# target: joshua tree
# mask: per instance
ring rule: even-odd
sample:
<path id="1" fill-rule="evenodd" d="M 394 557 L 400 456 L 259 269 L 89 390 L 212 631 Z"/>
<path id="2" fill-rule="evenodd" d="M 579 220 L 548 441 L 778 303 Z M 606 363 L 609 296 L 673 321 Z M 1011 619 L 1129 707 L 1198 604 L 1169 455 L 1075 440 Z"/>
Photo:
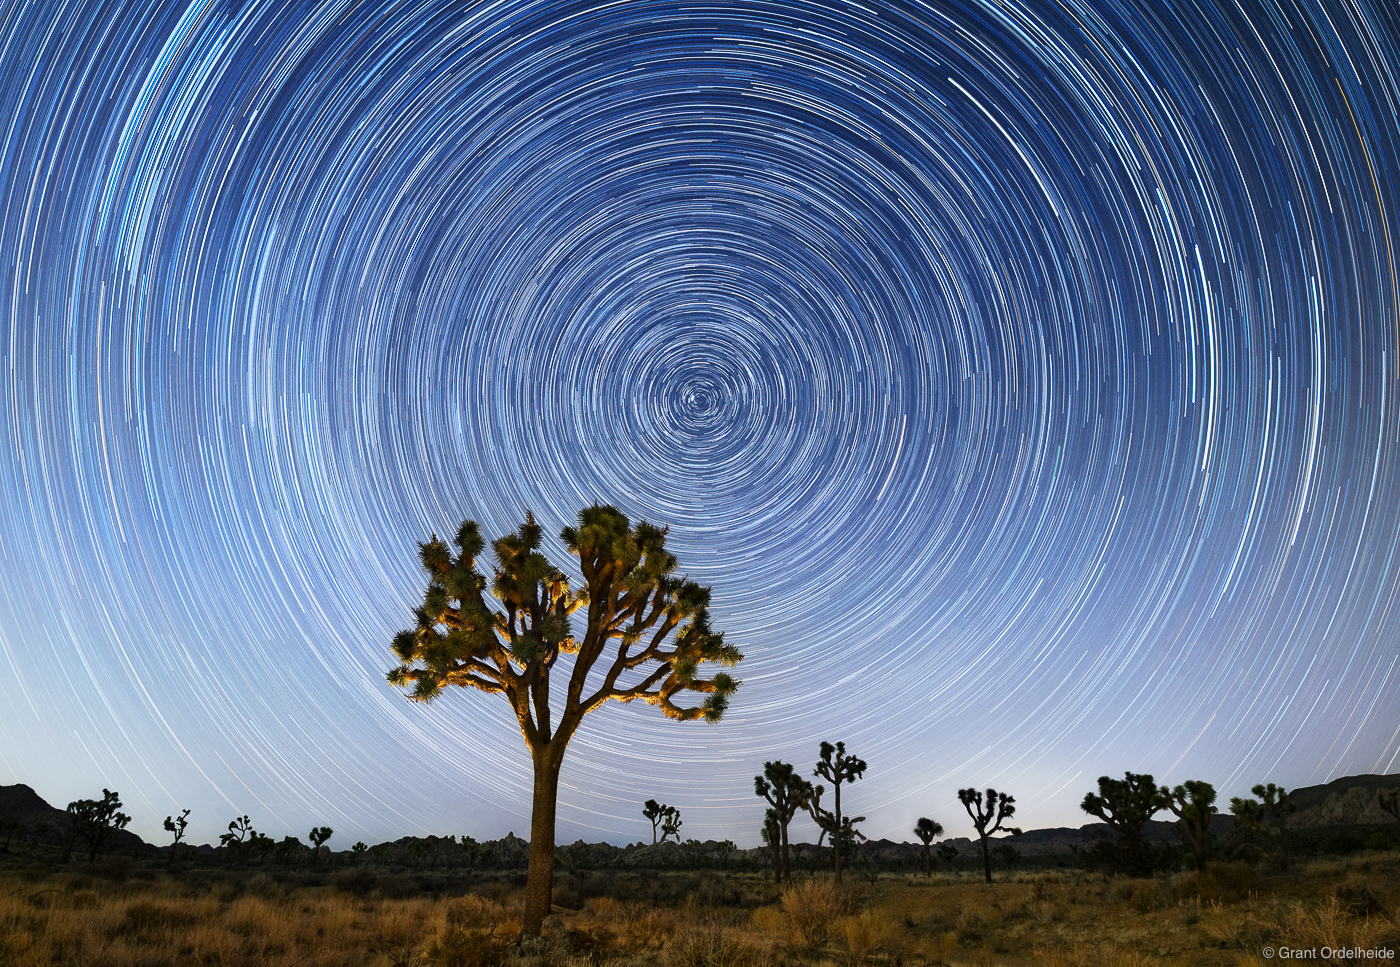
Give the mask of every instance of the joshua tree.
<path id="1" fill-rule="evenodd" d="M 1282 787 L 1271 782 L 1266 784 L 1257 784 L 1250 791 L 1261 800 L 1262 811 L 1267 823 L 1279 834 L 1284 866 L 1288 865 L 1290 861 L 1288 845 L 1288 835 L 1285 825 L 1287 818 L 1297 810 L 1297 805 Z"/>
<path id="2" fill-rule="evenodd" d="M 275 861 L 283 865 L 291 865 L 292 861 L 301 855 L 306 848 L 297 837 L 286 835 L 281 842 L 276 844 L 274 852 Z"/>
<path id="3" fill-rule="evenodd" d="M 80 800 L 69 803 L 66 809 L 70 826 L 69 850 L 75 839 L 81 839 L 89 848 L 88 862 L 94 862 L 101 848 L 115 832 L 126 827 L 132 818 L 119 811 L 122 806 L 119 794 L 103 788 L 103 800 Z"/>
<path id="4" fill-rule="evenodd" d="M 1015 815 L 1015 798 L 988 787 L 985 794 L 973 788 L 959 790 L 958 796 L 972 820 L 980 841 L 986 883 L 992 883 L 988 838 L 993 834 L 1006 828 L 1003 821 Z M 1021 835 L 1021 828 L 1008 828 L 1013 835 Z"/>
<path id="5" fill-rule="evenodd" d="M 644 818 L 649 820 L 653 828 L 653 844 L 658 844 L 658 832 L 665 819 L 667 810 L 673 808 L 654 799 L 650 799 L 645 802 L 642 810 Z"/>
<path id="6" fill-rule="evenodd" d="M 273 854 L 277 847 L 277 843 L 269 836 L 254 830 L 249 833 L 248 845 L 258 857 L 261 865 L 265 865 L 269 855 Z M 295 839 L 293 836 L 287 839 Z"/>
<path id="7" fill-rule="evenodd" d="M 782 881 L 782 832 L 777 810 L 769 807 L 765 812 L 764 819 L 764 824 L 761 830 L 761 839 L 769 846 L 776 884 Z"/>
<path id="8" fill-rule="evenodd" d="M 678 808 L 649 799 L 644 805 L 643 816 L 651 821 L 653 828 L 653 844 L 658 843 L 657 834 L 659 828 L 660 832 L 660 842 L 665 842 L 668 837 L 673 836 L 679 844 L 679 828 L 683 825 Z"/>
<path id="9" fill-rule="evenodd" d="M 173 866 L 180 843 L 184 836 L 188 824 L 187 817 L 191 810 L 187 808 L 183 810 L 179 817 L 167 816 L 164 822 L 164 828 L 173 834 L 173 839 L 169 861 L 169 865 Z"/>
<path id="10" fill-rule="evenodd" d="M 822 832 L 818 841 L 818 845 L 829 836 L 833 846 L 833 852 L 840 850 L 843 855 L 853 857 L 859 842 L 868 838 L 854 827 L 865 820 L 864 816 L 856 817 L 844 816 L 838 822 L 836 813 L 825 809 L 821 805 L 821 798 L 825 791 L 825 786 L 818 784 L 809 792 L 804 807 Z M 800 847 L 794 846 L 794 851 Z"/>
<path id="11" fill-rule="evenodd" d="M 1108 825 L 1117 839 L 1116 864 L 1122 869 L 1136 875 L 1150 876 L 1153 864 L 1150 852 L 1145 846 L 1142 836 L 1143 827 L 1165 804 L 1153 777 L 1149 775 L 1126 772 L 1122 781 L 1103 776 L 1098 779 L 1099 794 L 1087 793 L 1081 804 L 1083 811 L 1101 819 Z"/>
<path id="12" fill-rule="evenodd" d="M 922 817 L 917 820 L 913 831 L 923 844 L 926 860 L 928 876 L 932 878 L 934 870 L 934 864 L 932 852 L 932 841 L 944 834 L 944 829 L 941 824 L 926 817 Z"/>
<path id="13" fill-rule="evenodd" d="M 315 852 L 318 857 L 322 854 L 322 849 L 326 843 L 333 834 L 333 828 L 326 826 L 311 828 L 308 835 L 313 845 Z"/>
<path id="14" fill-rule="evenodd" d="M 250 833 L 256 835 L 251 824 L 249 816 L 245 815 L 241 817 L 237 817 L 228 824 L 228 832 L 220 835 L 220 845 L 228 848 L 231 858 L 236 859 L 241 859 L 245 845 L 249 842 L 247 838 Z"/>
<path id="15" fill-rule="evenodd" d="M 6 818 L 0 818 L 0 833 L 3 837 L 4 841 L 0 846 L 0 853 L 8 853 L 10 844 L 13 837 L 21 827 L 20 819 L 8 817 Z"/>
<path id="16" fill-rule="evenodd" d="M 936 851 L 940 859 L 952 869 L 959 854 L 958 849 L 950 843 L 945 842 L 939 845 Z"/>
<path id="17" fill-rule="evenodd" d="M 678 808 L 667 806 L 668 812 L 662 823 L 662 832 L 661 841 L 663 842 L 669 837 L 674 837 L 676 842 L 680 844 L 679 829 L 683 824 Z"/>
<path id="18" fill-rule="evenodd" d="M 1008 870 L 1014 869 L 1020 858 L 1021 854 L 1010 843 L 1002 842 L 993 849 L 996 854 L 999 862 L 1003 864 Z"/>
<path id="19" fill-rule="evenodd" d="M 1191 849 L 1197 871 L 1203 871 L 1209 856 L 1212 839 L 1211 822 L 1217 811 L 1215 806 L 1216 792 L 1213 786 L 1207 782 L 1191 780 L 1170 790 L 1163 789 L 1159 795 L 1162 806 L 1178 817 L 1177 828 L 1179 833 Z"/>
<path id="20" fill-rule="evenodd" d="M 714 850 L 716 854 L 720 859 L 722 870 L 727 871 L 727 865 L 729 857 L 737 848 L 735 843 L 731 840 L 726 839 L 715 843 Z"/>
<path id="21" fill-rule="evenodd" d="M 733 666 L 743 656 L 709 628 L 709 589 L 676 575 L 677 559 L 665 549 L 666 530 L 642 521 L 633 525 L 616 507 L 592 506 L 580 512 L 577 527 L 565 527 L 560 537 L 577 559 L 584 583 L 576 590 L 540 551 L 544 533 L 530 513 L 517 531 L 494 541 L 491 592 L 501 604 L 495 610 L 486 604 L 487 579 L 476 568 L 485 544 L 474 521 L 464 521 L 455 537 L 456 555 L 436 535 L 418 549 L 429 582 L 413 628 L 396 634 L 392 648 L 401 663 L 386 676 L 391 684 L 407 688 L 410 700 L 428 703 L 452 684 L 504 695 L 514 711 L 534 767 L 534 785 L 523 935 L 537 936 L 551 908 L 558 782 L 565 751 L 585 715 L 612 699 L 627 703 L 641 698 L 674 719 L 719 721 L 739 681 L 724 672 L 703 678 L 699 667 L 709 662 Z M 573 656 L 562 698 L 551 694 L 551 675 L 563 654 Z M 682 706 L 675 701 L 688 691 L 706 695 L 700 706 Z M 581 638 L 574 635 L 569 616 L 586 607 Z"/>
<path id="22" fill-rule="evenodd" d="M 793 765 L 780 761 L 765 762 L 763 775 L 755 776 L 755 794 L 764 797 L 769 803 L 777 817 L 781 857 L 782 879 L 790 883 L 791 879 L 788 826 L 798 810 L 805 807 L 814 791 L 812 785 L 796 773 Z"/>
<path id="23" fill-rule="evenodd" d="M 1383 790 L 1378 790 L 1378 804 L 1383 811 L 1389 814 L 1398 821 L 1400 821 L 1400 790 L 1395 789 Z"/>
<path id="24" fill-rule="evenodd" d="M 839 741 L 834 745 L 824 740 L 819 747 L 819 759 L 814 768 L 815 773 L 833 784 L 834 801 L 833 808 L 835 830 L 840 831 L 844 829 L 841 807 L 841 785 L 845 782 L 850 782 L 862 777 L 867 766 L 864 761 L 853 755 L 846 754 L 844 743 Z M 835 879 L 840 883 L 842 868 L 842 836 L 834 833 L 832 838 Z"/>

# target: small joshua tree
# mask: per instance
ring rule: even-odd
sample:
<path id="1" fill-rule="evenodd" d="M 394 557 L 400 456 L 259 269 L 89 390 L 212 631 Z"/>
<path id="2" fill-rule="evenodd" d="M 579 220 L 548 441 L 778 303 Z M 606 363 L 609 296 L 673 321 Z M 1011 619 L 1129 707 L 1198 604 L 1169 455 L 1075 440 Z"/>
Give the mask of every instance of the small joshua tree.
<path id="1" fill-rule="evenodd" d="M 683 825 L 678 808 L 649 799 L 644 805 L 643 816 L 651 821 L 653 828 L 653 845 L 657 844 L 658 840 L 657 835 L 659 829 L 660 833 L 659 842 L 665 842 L 668 837 L 674 836 L 679 844 L 679 828 Z"/>
<path id="2" fill-rule="evenodd" d="M 959 790 L 958 797 L 972 820 L 979 837 L 984 865 L 985 880 L 989 885 L 992 881 L 988 837 L 1006 828 L 1003 821 L 1015 815 L 1015 801 L 1013 797 L 990 788 L 984 793 L 973 788 Z M 1020 828 L 1008 828 L 1013 835 L 1021 835 Z"/>
<path id="3" fill-rule="evenodd" d="M 731 840 L 726 839 L 716 843 L 714 847 L 714 851 L 720 860 L 722 870 L 727 872 L 727 865 L 729 857 L 737 848 L 736 844 Z"/>
<path id="4" fill-rule="evenodd" d="M 867 767 L 866 763 L 857 757 L 846 753 L 844 743 L 839 741 L 834 746 L 824 740 L 819 747 L 819 760 L 815 766 L 815 773 L 833 784 L 833 811 L 835 832 L 832 837 L 834 870 L 836 882 L 841 883 L 842 865 L 842 837 L 839 833 L 846 828 L 842 820 L 841 799 L 841 785 L 845 782 L 851 782 L 862 777 Z"/>
<path id="5" fill-rule="evenodd" d="M 642 811 L 644 817 L 650 821 L 653 828 L 653 845 L 658 844 L 658 832 L 667 812 L 671 807 L 654 799 L 649 799 L 644 804 Z"/>
<path id="6" fill-rule="evenodd" d="M 276 844 L 273 855 L 274 861 L 284 866 L 288 866 L 304 852 L 306 848 L 297 837 L 286 835 L 281 842 Z"/>
<path id="7" fill-rule="evenodd" d="M 1115 864 L 1120 869 L 1138 876 L 1151 876 L 1153 859 L 1143 840 L 1142 830 L 1151 817 L 1166 805 L 1152 775 L 1127 773 L 1122 781 L 1105 776 L 1098 778 L 1099 794 L 1087 793 L 1081 804 L 1082 810 L 1103 820 L 1111 829 L 1117 841 Z"/>
<path id="8" fill-rule="evenodd" d="M 946 842 L 939 845 L 936 850 L 939 859 L 952 870 L 959 855 L 958 848 Z"/>
<path id="9" fill-rule="evenodd" d="M 325 847 L 326 842 L 330 839 L 333 834 L 333 828 L 326 826 L 312 828 L 308 835 L 313 845 L 316 857 L 320 859 L 329 852 Z"/>
<path id="10" fill-rule="evenodd" d="M 1288 864 L 1286 832 L 1284 826 L 1287 817 L 1297 809 L 1296 804 L 1282 787 L 1270 783 L 1255 785 L 1252 789 L 1253 794 L 1263 800 L 1233 797 L 1230 802 L 1230 810 L 1235 818 L 1225 850 L 1232 857 L 1242 857 L 1254 861 L 1259 858 L 1264 846 L 1277 833 L 1281 836 L 1283 863 Z"/>
<path id="11" fill-rule="evenodd" d="M 1297 809 L 1296 803 L 1287 793 L 1284 787 L 1271 783 L 1257 784 L 1250 791 L 1261 800 L 1262 811 L 1266 821 L 1279 836 L 1284 867 L 1290 864 L 1288 833 L 1285 822 Z"/>
<path id="12" fill-rule="evenodd" d="M 84 841 L 89 848 L 88 859 L 89 863 L 95 862 L 98 853 L 114 833 L 126 827 L 132 818 L 119 811 L 122 806 L 119 794 L 103 788 L 103 800 L 80 800 L 69 803 L 66 809 L 70 826 L 70 846 L 77 839 Z"/>
<path id="13" fill-rule="evenodd" d="M 926 817 L 922 817 L 917 820 L 913 831 L 923 844 L 926 860 L 928 877 L 932 878 L 934 870 L 934 862 L 932 852 L 932 841 L 944 834 L 944 827 L 939 823 Z"/>
<path id="14" fill-rule="evenodd" d="M 1161 790 L 1160 795 L 1162 806 L 1178 817 L 1177 830 L 1192 851 L 1197 871 L 1203 871 L 1208 859 L 1213 838 L 1210 827 L 1217 810 L 1215 806 L 1216 792 L 1211 784 L 1203 781 L 1191 780 L 1170 790 Z"/>
<path id="15" fill-rule="evenodd" d="M 15 818 L 4 818 L 0 820 L 0 833 L 3 837 L 4 842 L 0 846 L 0 853 L 8 853 L 11 841 L 14 835 L 18 832 L 21 827 L 21 823 L 19 819 Z"/>
<path id="16" fill-rule="evenodd" d="M 428 703 L 454 685 L 503 695 L 514 713 L 532 761 L 534 782 L 528 869 L 522 935 L 536 938 L 551 907 L 559 776 L 567 746 L 585 717 L 609 701 L 645 701 L 675 720 L 719 722 L 739 682 L 725 672 L 704 676 L 705 664 L 735 665 L 743 656 L 709 627 L 709 589 L 677 575 L 678 561 L 665 547 L 667 530 L 642 521 L 634 524 L 614 506 L 592 506 L 579 513 L 577 526 L 565 527 L 559 537 L 576 558 L 583 585 L 577 587 L 542 554 L 543 530 L 529 513 L 516 532 L 491 542 L 494 561 L 489 580 L 477 567 L 486 544 L 474 521 L 464 521 L 455 536 L 456 553 L 435 536 L 419 547 L 419 558 L 429 580 L 421 605 L 414 610 L 414 627 L 394 635 L 392 648 L 400 663 L 386 675 L 390 684 L 406 688 L 410 700 Z M 567 681 L 560 695 L 550 688 L 555 670 Z M 586 608 L 577 638 L 570 619 Z M 704 696 L 698 705 L 679 704 L 692 693 Z M 500 606 L 487 606 L 487 593 L 495 597 Z"/>
<path id="17" fill-rule="evenodd" d="M 680 844 L 679 829 L 683 825 L 678 808 L 667 806 L 668 812 L 661 826 L 662 834 L 660 841 L 664 842 L 669 837 L 674 837 L 676 842 Z"/>
<path id="18" fill-rule="evenodd" d="M 185 834 L 188 823 L 187 818 L 191 810 L 187 808 L 183 810 L 179 817 L 167 816 L 164 821 L 164 828 L 173 834 L 173 839 L 169 861 L 169 865 L 173 866 L 175 861 L 179 845 Z"/>
<path id="19" fill-rule="evenodd" d="M 804 806 L 821 831 L 817 845 L 824 839 L 829 837 L 833 847 L 833 852 L 840 850 L 842 856 L 854 857 L 859 842 L 868 838 L 854 827 L 865 820 L 865 816 L 855 817 L 845 816 L 840 818 L 839 823 L 835 811 L 823 809 L 821 799 L 825 791 L 825 786 L 818 784 L 810 791 Z M 799 847 L 794 845 L 795 852 Z"/>
<path id="20" fill-rule="evenodd" d="M 791 869 L 788 827 L 796 812 L 806 806 L 814 791 L 811 784 L 796 773 L 793 765 L 779 761 L 765 762 L 763 775 L 755 776 L 755 794 L 766 798 L 777 818 L 780 848 L 782 880 L 791 883 Z"/>
<path id="21" fill-rule="evenodd" d="M 220 844 L 228 849 L 231 859 L 242 860 L 244 849 L 248 842 L 248 835 L 254 833 L 249 816 L 245 815 L 241 817 L 237 817 L 228 824 L 228 832 L 220 835 Z"/>

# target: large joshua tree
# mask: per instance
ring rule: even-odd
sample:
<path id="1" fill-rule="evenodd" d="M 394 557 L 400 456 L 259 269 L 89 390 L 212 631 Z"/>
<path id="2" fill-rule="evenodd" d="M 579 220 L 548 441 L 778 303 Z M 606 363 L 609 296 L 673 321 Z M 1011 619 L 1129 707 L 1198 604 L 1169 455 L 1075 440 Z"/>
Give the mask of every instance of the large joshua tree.
<path id="1" fill-rule="evenodd" d="M 504 695 L 514 711 L 533 763 L 534 779 L 529 860 L 523 933 L 537 937 L 551 908 L 558 781 L 566 747 L 585 716 L 609 701 L 643 700 L 673 719 L 719 721 L 739 681 L 722 672 L 706 678 L 699 671 L 706 662 L 734 666 L 743 656 L 708 625 L 709 589 L 676 575 L 677 561 L 665 548 L 667 530 L 639 520 L 634 526 L 616 507 L 593 506 L 580 511 L 577 527 L 565 527 L 560 538 L 577 558 L 583 581 L 576 590 L 540 551 L 543 531 L 529 513 L 517 531 L 491 542 L 495 562 L 489 587 L 500 606 L 489 607 L 484 596 L 489 584 L 476 565 L 485 545 L 475 521 L 464 521 L 456 534 L 456 553 L 435 536 L 418 548 L 429 583 L 413 629 L 396 634 L 392 647 L 401 664 L 387 674 L 390 683 L 407 689 L 410 700 L 429 703 L 451 684 Z M 551 673 L 568 676 L 562 697 L 551 692 Z M 685 691 L 705 694 L 699 706 L 677 704 Z M 580 608 L 587 611 L 578 637 L 570 619 Z M 572 655 L 572 662 L 559 664 L 562 655 Z"/>
<path id="2" fill-rule="evenodd" d="M 1210 827 L 1217 810 L 1214 804 L 1217 794 L 1211 783 L 1197 780 L 1189 780 L 1173 789 L 1162 788 L 1158 794 L 1161 805 L 1177 817 L 1178 832 L 1190 848 L 1197 871 L 1204 871 L 1211 849 L 1213 838 Z"/>
<path id="3" fill-rule="evenodd" d="M 1154 863 L 1152 852 L 1143 840 L 1143 829 L 1154 814 L 1164 808 L 1166 803 L 1152 775 L 1126 772 L 1123 781 L 1104 776 L 1098 779 L 1099 793 L 1087 793 L 1080 806 L 1083 811 L 1104 821 L 1117 839 L 1115 861 L 1119 869 L 1137 876 L 1151 876 Z"/>

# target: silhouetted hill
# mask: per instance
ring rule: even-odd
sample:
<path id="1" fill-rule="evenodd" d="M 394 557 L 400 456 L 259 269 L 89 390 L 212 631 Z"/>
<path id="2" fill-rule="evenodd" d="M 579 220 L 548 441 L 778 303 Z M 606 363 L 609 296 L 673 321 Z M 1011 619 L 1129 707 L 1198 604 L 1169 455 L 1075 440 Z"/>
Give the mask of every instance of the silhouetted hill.
<path id="1" fill-rule="evenodd" d="M 58 837 L 67 826 L 67 814 L 65 810 L 53 807 L 25 783 L 0 787 L 0 819 L 18 821 L 24 836 L 33 836 L 36 828 L 42 830 L 45 824 L 49 827 L 51 836 Z M 114 846 L 127 850 L 150 847 L 136 834 L 127 830 L 117 830 L 114 839 Z"/>
<path id="2" fill-rule="evenodd" d="M 1369 774 L 1341 778 L 1326 784 L 1306 787 L 1290 791 L 1289 795 L 1299 808 L 1288 825 L 1301 828 L 1323 826 L 1395 823 L 1394 818 L 1385 813 L 1378 805 L 1378 792 L 1383 789 L 1400 789 L 1400 775 L 1380 775 Z"/>

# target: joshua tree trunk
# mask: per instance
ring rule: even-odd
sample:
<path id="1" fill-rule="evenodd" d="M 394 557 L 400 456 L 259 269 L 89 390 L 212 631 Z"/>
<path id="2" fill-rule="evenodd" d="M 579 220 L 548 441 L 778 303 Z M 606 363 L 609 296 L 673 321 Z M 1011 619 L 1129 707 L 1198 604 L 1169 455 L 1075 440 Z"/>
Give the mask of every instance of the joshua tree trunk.
<path id="1" fill-rule="evenodd" d="M 792 881 L 789 838 L 788 827 L 784 824 L 781 831 L 782 859 L 782 871 L 783 879 L 787 884 L 791 885 Z"/>
<path id="2" fill-rule="evenodd" d="M 980 838 L 981 849 L 984 866 L 985 881 L 988 885 L 992 883 L 992 878 L 990 865 L 988 839 L 986 835 L 982 835 Z"/>
<path id="3" fill-rule="evenodd" d="M 834 870 L 834 877 L 837 884 L 841 883 L 842 873 L 842 855 L 841 851 L 842 841 L 842 825 L 841 816 L 840 783 L 834 785 L 834 813 L 836 829 L 836 833 L 833 838 Z"/>
<path id="4" fill-rule="evenodd" d="M 551 912 L 558 784 L 563 755 L 563 746 L 554 751 L 551 743 L 534 754 L 534 785 L 523 935 L 532 937 L 540 934 L 543 921 Z"/>

